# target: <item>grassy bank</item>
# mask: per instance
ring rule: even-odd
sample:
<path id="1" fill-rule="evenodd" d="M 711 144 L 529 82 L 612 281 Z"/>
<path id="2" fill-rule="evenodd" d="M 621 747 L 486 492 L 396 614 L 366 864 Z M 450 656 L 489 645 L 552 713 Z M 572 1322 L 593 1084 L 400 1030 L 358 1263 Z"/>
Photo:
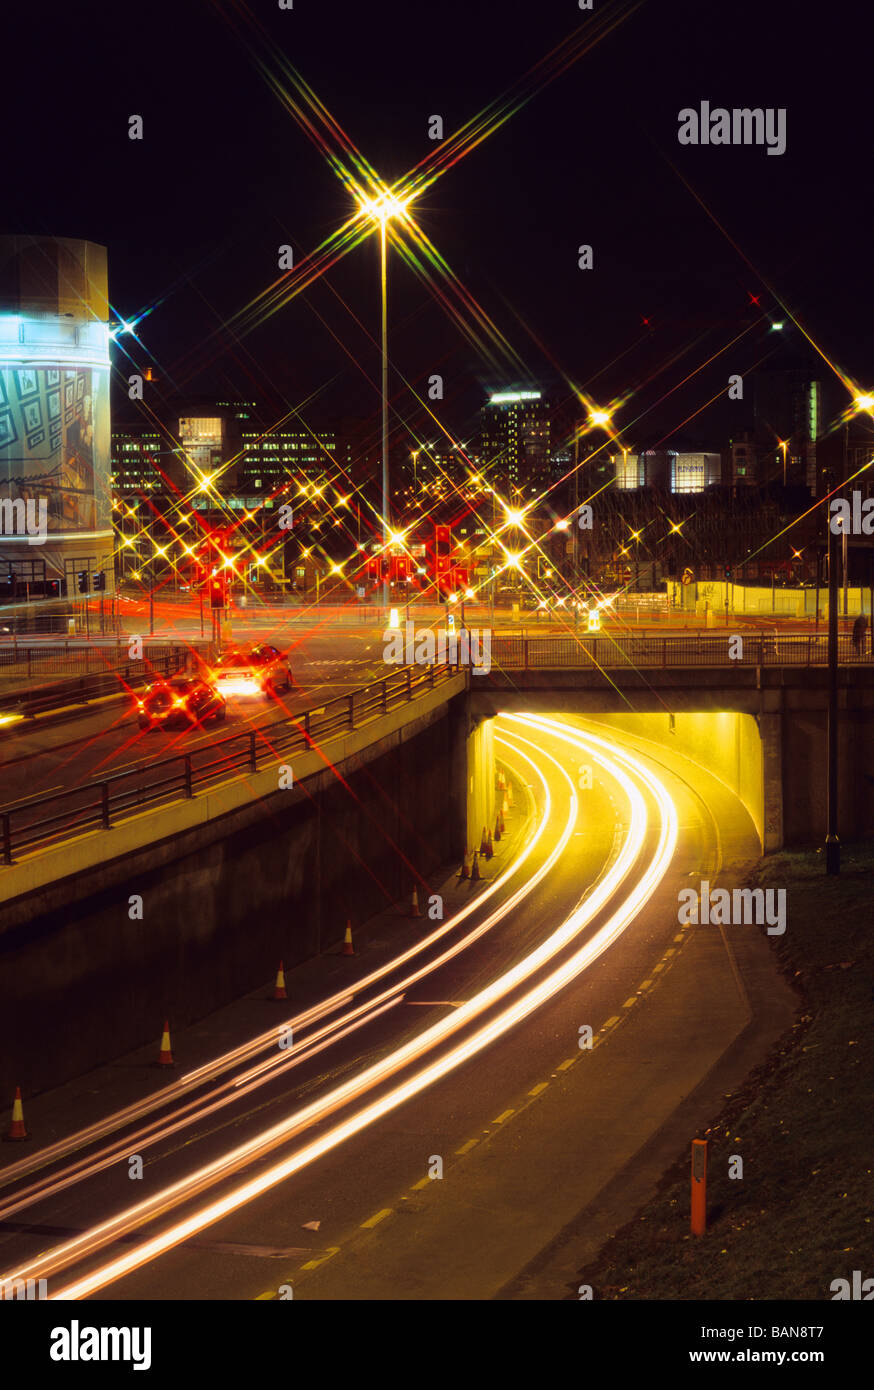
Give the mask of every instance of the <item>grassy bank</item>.
<path id="1" fill-rule="evenodd" d="M 829 1299 L 831 1281 L 861 1269 L 863 1280 L 874 1272 L 874 848 L 859 844 L 844 848 L 841 877 L 827 879 L 821 853 L 785 853 L 768 857 L 758 867 L 755 886 L 787 889 L 788 923 L 784 938 L 770 938 L 781 969 L 799 991 L 800 1013 L 795 1026 L 701 1135 L 709 1140 L 708 1232 L 702 1239 L 689 1235 L 689 1160 L 686 1152 L 665 1175 L 653 1200 L 607 1244 L 595 1262 L 581 1270 L 576 1283 L 591 1283 L 596 1299 Z M 728 1179 L 730 1156 L 743 1156 L 743 1180 Z"/>

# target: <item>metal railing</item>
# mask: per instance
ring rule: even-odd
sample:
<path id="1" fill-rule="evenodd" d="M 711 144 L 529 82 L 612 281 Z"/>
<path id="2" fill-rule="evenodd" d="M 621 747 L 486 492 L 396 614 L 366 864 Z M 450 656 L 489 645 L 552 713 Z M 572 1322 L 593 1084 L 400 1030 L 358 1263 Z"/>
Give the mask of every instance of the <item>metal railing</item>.
<path id="1" fill-rule="evenodd" d="M 734 668 L 740 666 L 825 666 L 827 662 L 827 634 L 740 634 L 716 633 L 668 635 L 617 636 L 584 634 L 578 637 L 513 637 L 496 632 L 492 634 L 491 659 L 493 669 L 627 668 Z M 844 665 L 873 664 L 874 655 L 863 647 L 854 647 L 851 635 L 840 635 L 837 660 Z M 741 645 L 730 646 L 739 636 L 742 640 Z"/>
<path id="2" fill-rule="evenodd" d="M 138 768 L 101 778 L 65 792 L 43 796 L 22 806 L 0 808 L 0 853 L 5 866 L 13 863 L 16 856 L 98 829 L 108 830 L 123 817 L 157 805 L 195 796 L 199 789 L 226 780 L 240 772 L 254 773 L 297 750 L 307 750 L 346 730 L 353 730 L 459 674 L 457 665 L 403 667 L 393 675 L 290 717 L 207 743 L 165 759 L 147 762 Z"/>
<path id="3" fill-rule="evenodd" d="M 144 644 L 142 661 L 119 660 L 127 656 L 128 648 L 126 644 L 115 650 L 108 648 L 86 648 L 65 652 L 37 647 L 21 648 L 0 647 L 0 692 L 4 683 L 18 676 L 30 681 L 42 675 L 70 672 L 68 679 L 44 683 L 25 691 L 13 689 L 0 695 L 0 711 L 29 715 L 58 709 L 135 688 L 159 676 L 167 677 L 185 669 L 192 655 L 200 655 L 194 648 L 180 645 Z"/>

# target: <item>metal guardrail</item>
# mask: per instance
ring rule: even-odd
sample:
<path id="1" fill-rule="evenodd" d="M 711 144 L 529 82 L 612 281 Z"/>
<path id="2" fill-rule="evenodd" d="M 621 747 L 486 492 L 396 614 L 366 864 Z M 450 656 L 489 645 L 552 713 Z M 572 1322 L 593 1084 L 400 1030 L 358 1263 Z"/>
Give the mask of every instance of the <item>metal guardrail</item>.
<path id="1" fill-rule="evenodd" d="M 491 653 L 492 666 L 499 669 L 624 668 L 721 668 L 743 666 L 825 666 L 827 662 L 827 634 L 735 634 L 742 638 L 741 654 L 729 657 L 731 635 L 726 633 L 688 634 L 659 636 L 647 635 L 637 637 L 583 634 L 578 637 L 515 637 L 503 635 L 496 631 L 492 634 Z M 855 648 L 850 635 L 839 636 L 838 659 L 842 665 L 874 664 L 874 653 Z"/>
<path id="2" fill-rule="evenodd" d="M 42 674 L 85 668 L 83 675 L 41 685 L 30 691 L 14 690 L 0 696 L 0 712 L 16 712 L 27 716 L 47 712 L 123 691 L 125 687 L 133 689 L 159 676 L 168 677 L 185 668 L 193 649 L 185 646 L 145 645 L 143 660 L 114 664 L 120 652 L 126 654 L 128 649 L 126 644 L 117 651 L 107 648 L 74 650 L 66 654 L 38 648 L 28 648 L 26 658 L 18 648 L 18 661 L 7 659 L 15 654 L 12 648 L 0 648 L 0 678 L 18 674 L 31 679 Z M 65 654 L 71 658 L 69 665 L 62 660 Z M 72 659 L 80 656 L 85 659 L 81 662 Z"/>
<path id="3" fill-rule="evenodd" d="M 0 852 L 3 864 L 12 865 L 16 856 L 100 828 L 107 830 L 123 816 L 156 805 L 195 796 L 198 789 L 222 781 L 240 770 L 252 773 L 298 749 L 307 749 L 344 730 L 354 729 L 456 676 L 459 666 L 402 667 L 396 674 L 294 716 L 201 745 L 191 751 L 148 763 L 139 768 L 100 779 L 62 793 L 44 796 L 21 807 L 0 808 Z"/>

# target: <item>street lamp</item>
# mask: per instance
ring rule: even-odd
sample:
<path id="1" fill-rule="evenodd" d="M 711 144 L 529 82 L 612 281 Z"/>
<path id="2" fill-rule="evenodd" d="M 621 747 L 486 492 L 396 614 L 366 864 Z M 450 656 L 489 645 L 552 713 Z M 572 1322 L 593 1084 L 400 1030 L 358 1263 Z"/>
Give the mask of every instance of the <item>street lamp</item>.
<path id="1" fill-rule="evenodd" d="M 390 519 L 389 469 L 388 458 L 388 365 L 387 342 L 387 227 L 390 219 L 404 217 L 406 207 L 410 199 L 400 199 L 386 188 L 377 198 L 363 197 L 359 199 L 359 207 L 362 214 L 380 226 L 381 341 L 381 424 L 382 446 L 382 522 L 384 553 L 387 554 Z M 382 585 L 383 606 L 387 610 L 390 603 L 390 580 L 384 573 Z"/>

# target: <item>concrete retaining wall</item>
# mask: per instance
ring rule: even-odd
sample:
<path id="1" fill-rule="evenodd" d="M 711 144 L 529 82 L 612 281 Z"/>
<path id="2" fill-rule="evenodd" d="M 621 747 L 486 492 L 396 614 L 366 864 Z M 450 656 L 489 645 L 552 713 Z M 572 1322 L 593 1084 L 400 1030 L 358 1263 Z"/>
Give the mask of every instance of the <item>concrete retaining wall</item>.
<path id="1" fill-rule="evenodd" d="M 340 942 L 348 916 L 355 925 L 418 888 L 427 897 L 429 876 L 464 853 L 466 804 L 478 808 L 493 784 L 488 737 L 478 730 L 470 739 L 474 789 L 465 791 L 469 723 L 463 694 L 420 713 L 407 706 L 403 724 L 355 751 L 348 750 L 286 791 L 259 787 L 260 797 L 150 844 L 132 845 L 117 859 L 83 865 L 77 876 L 58 880 L 0 908 L 0 1095 L 10 1095 L 16 1083 L 32 1095 L 158 1036 L 164 1016 L 182 1026 L 271 979 L 281 957 L 288 967 Z M 142 897 L 143 920 L 130 917 L 130 898 Z M 104 854 L 114 832 L 104 832 Z"/>

